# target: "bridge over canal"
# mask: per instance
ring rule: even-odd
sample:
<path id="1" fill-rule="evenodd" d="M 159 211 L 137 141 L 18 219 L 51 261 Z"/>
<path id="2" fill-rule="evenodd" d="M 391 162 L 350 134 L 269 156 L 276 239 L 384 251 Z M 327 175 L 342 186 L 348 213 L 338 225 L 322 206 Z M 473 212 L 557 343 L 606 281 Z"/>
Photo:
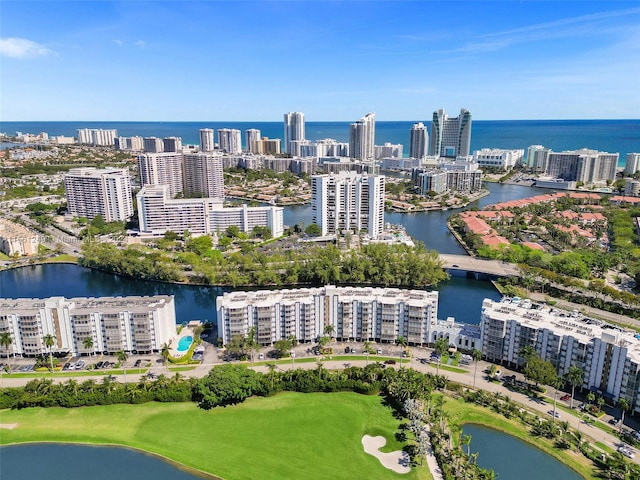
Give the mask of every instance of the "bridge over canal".
<path id="1" fill-rule="evenodd" d="M 516 265 L 495 260 L 480 259 L 466 255 L 440 254 L 440 258 L 442 259 L 444 268 L 450 270 L 455 270 L 486 274 L 493 276 L 516 276 L 520 275 L 520 271 Z"/>

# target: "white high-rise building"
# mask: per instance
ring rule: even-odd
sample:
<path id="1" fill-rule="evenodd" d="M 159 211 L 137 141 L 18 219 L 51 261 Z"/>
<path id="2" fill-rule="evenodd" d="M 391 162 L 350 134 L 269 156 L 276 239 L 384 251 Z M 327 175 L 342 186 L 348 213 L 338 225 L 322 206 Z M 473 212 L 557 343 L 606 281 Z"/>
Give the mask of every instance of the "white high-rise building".
<path id="1" fill-rule="evenodd" d="M 184 154 L 184 171 L 185 193 L 189 195 L 198 195 L 204 197 L 208 197 L 220 200 L 224 198 L 224 184 L 222 155 L 218 153 L 204 153 L 200 152 L 195 154 Z"/>
<path id="2" fill-rule="evenodd" d="M 374 145 L 374 158 L 377 160 L 385 158 L 403 158 L 403 144 L 392 144 L 389 142 L 385 142 L 382 146 Z"/>
<path id="3" fill-rule="evenodd" d="M 336 174 L 318 175 L 311 176 L 312 201 L 312 222 L 321 228 L 323 236 L 334 235 L 346 230 L 357 233 L 366 232 L 372 238 L 376 238 L 383 233 L 384 225 L 384 210 L 385 176 L 378 175 L 359 174 L 353 170 Z"/>
<path id="4" fill-rule="evenodd" d="M 91 129 L 85 128 L 83 129 L 77 129 L 77 135 L 78 143 L 96 146 L 114 146 L 115 139 L 117 136 L 117 130 L 113 129 Z"/>
<path id="5" fill-rule="evenodd" d="M 182 153 L 146 153 L 138 156 L 138 165 L 141 185 L 165 185 L 169 186 L 170 195 L 173 197 L 182 192 L 184 188 L 183 173 L 183 157 Z"/>
<path id="6" fill-rule="evenodd" d="M 75 298 L 53 297 L 42 299 L 0 299 L 0 333 L 9 332 L 12 341 L 10 345 L 0 347 L 1 355 L 14 354 L 31 357 L 48 353 L 77 355 L 98 353 L 113 354 L 121 350 L 133 353 L 147 353 L 160 351 L 165 343 L 169 343 L 176 335 L 176 316 L 173 296 L 158 295 L 146 297 L 133 296 L 127 297 Z M 49 335 L 55 340 L 51 348 L 47 347 L 44 338 Z M 88 337 L 92 340 L 92 348 L 86 348 L 85 342 Z"/>
<path id="7" fill-rule="evenodd" d="M 258 344 L 267 346 L 292 336 L 299 342 L 313 342 L 324 333 L 327 325 L 333 326 L 335 337 L 343 341 L 353 340 L 392 343 L 400 336 L 405 337 L 408 343 L 420 345 L 433 342 L 432 335 L 438 327 L 437 317 L 438 291 L 410 290 L 391 288 L 361 287 L 337 287 L 328 285 L 323 287 L 271 291 L 229 292 L 217 298 L 218 337 L 226 344 L 235 336 L 247 337 L 251 328 L 255 329 Z"/>
<path id="8" fill-rule="evenodd" d="M 530 145 L 527 150 L 527 156 L 526 161 L 527 167 L 532 169 L 537 172 L 546 172 L 548 165 L 548 160 L 551 149 L 545 147 L 541 145 Z"/>
<path id="9" fill-rule="evenodd" d="M 360 160 L 372 160 L 374 156 L 375 128 L 375 113 L 368 113 L 363 117 L 350 125 L 349 150 L 350 157 Z"/>
<path id="10" fill-rule="evenodd" d="M 93 167 L 71 168 L 64 178 L 68 210 L 74 217 L 84 217 L 92 219 L 100 214 L 106 222 L 124 221 L 133 215 L 133 205 L 130 178 L 128 170 L 112 168 L 99 170 Z"/>
<path id="11" fill-rule="evenodd" d="M 241 134 L 240 130 L 236 129 L 228 129 L 224 128 L 218 130 L 218 142 L 219 150 L 225 153 L 232 154 L 240 154 L 242 151 L 242 145 Z"/>
<path id="12" fill-rule="evenodd" d="M 141 232 L 151 234 L 163 234 L 167 231 L 182 232 L 186 230 L 193 234 L 203 234 L 222 233 L 231 225 L 237 226 L 242 232 L 249 233 L 257 226 L 268 227 L 274 237 L 281 237 L 284 231 L 283 216 L 283 208 L 271 206 L 267 207 L 248 207 L 246 204 L 238 207 L 223 207 L 222 201 L 212 198 L 197 198 L 171 199 L 167 185 L 150 185 L 142 188 L 137 195 L 139 222 Z"/>
<path id="13" fill-rule="evenodd" d="M 200 152 L 211 152 L 215 149 L 214 134 L 214 130 L 209 128 L 199 129 L 200 139 Z"/>
<path id="14" fill-rule="evenodd" d="M 163 151 L 168 152 L 177 153 L 182 151 L 182 139 L 179 137 L 167 137 L 163 139 Z"/>
<path id="15" fill-rule="evenodd" d="M 486 148 L 474 151 L 473 160 L 481 167 L 486 167 L 504 169 L 502 170 L 510 169 L 517 165 L 521 165 L 524 157 L 524 149 L 515 149 L 511 150 L 505 149 L 495 149 Z"/>
<path id="16" fill-rule="evenodd" d="M 305 125 L 304 114 L 300 112 L 290 112 L 285 114 L 284 115 L 284 147 L 286 153 L 293 154 L 292 149 L 291 142 L 305 140 Z"/>
<path id="17" fill-rule="evenodd" d="M 551 177 L 568 181 L 572 181 L 581 182 L 586 184 L 610 181 L 614 181 L 616 177 L 616 170 L 618 162 L 619 153 L 600 152 L 595 150 L 585 149 L 560 152 L 549 152 L 547 168 L 545 173 Z"/>
<path id="18" fill-rule="evenodd" d="M 428 135 L 426 126 L 421 122 L 420 122 L 413 125 L 410 131 L 410 144 L 409 155 L 410 157 L 422 160 L 428 155 Z"/>
<path id="19" fill-rule="evenodd" d="M 246 150 L 251 153 L 255 153 L 255 147 L 254 142 L 261 140 L 261 131 L 258 129 L 247 129 L 245 132 Z"/>
<path id="20" fill-rule="evenodd" d="M 627 153 L 626 157 L 626 161 L 624 173 L 629 176 L 633 175 L 640 170 L 640 153 Z"/>
<path id="21" fill-rule="evenodd" d="M 429 148 L 430 155 L 453 158 L 461 156 L 469 156 L 470 152 L 472 119 L 469 111 L 465 109 L 461 109 L 459 117 L 453 118 L 449 118 L 443 109 L 441 109 L 433 113 L 433 118 L 431 126 L 430 149 Z"/>
<path id="22" fill-rule="evenodd" d="M 162 139 L 155 137 L 144 137 L 144 151 L 150 153 L 162 153 L 164 150 L 164 143 Z"/>

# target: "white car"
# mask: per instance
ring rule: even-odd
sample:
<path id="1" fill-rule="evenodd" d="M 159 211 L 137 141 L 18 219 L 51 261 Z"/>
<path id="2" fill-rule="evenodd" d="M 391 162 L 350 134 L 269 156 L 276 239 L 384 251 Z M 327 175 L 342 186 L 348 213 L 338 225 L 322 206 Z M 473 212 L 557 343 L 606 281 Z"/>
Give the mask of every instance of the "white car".
<path id="1" fill-rule="evenodd" d="M 631 459 L 633 459 L 635 455 L 634 451 L 627 445 L 620 445 L 617 450 L 623 455 Z"/>

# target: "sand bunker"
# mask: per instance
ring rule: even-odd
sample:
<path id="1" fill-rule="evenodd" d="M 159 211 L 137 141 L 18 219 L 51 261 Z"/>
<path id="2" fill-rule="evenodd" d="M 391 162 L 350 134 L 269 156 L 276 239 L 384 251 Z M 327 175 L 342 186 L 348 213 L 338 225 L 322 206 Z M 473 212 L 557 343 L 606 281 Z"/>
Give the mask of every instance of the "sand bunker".
<path id="1" fill-rule="evenodd" d="M 410 472 L 410 459 L 408 454 L 403 451 L 397 451 L 386 453 L 378 451 L 386 444 L 386 439 L 381 436 L 372 437 L 368 435 L 364 435 L 362 438 L 362 442 L 365 452 L 378 458 L 384 467 L 398 473 L 404 474 Z"/>
<path id="2" fill-rule="evenodd" d="M 15 428 L 19 425 L 16 423 L 8 424 L 4 424 L 0 423 L 0 429 L 10 429 L 10 430 Z"/>

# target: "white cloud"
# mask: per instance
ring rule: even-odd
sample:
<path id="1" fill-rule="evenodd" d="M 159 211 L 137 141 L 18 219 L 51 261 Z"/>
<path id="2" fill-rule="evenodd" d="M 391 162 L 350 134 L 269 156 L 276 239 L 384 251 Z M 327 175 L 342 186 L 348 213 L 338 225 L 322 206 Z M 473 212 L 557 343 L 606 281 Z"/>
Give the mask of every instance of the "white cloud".
<path id="1" fill-rule="evenodd" d="M 140 48 L 144 48 L 146 46 L 146 42 L 142 40 L 139 40 L 135 42 L 134 45 Z"/>
<path id="2" fill-rule="evenodd" d="M 0 39 L 0 56 L 3 56 L 20 59 L 51 55 L 55 55 L 56 53 L 45 46 L 27 39 L 17 38 L 6 38 L 4 39 Z"/>
<path id="3" fill-rule="evenodd" d="M 118 39 L 115 39 L 114 42 L 117 46 L 122 47 L 123 45 L 123 41 Z"/>

